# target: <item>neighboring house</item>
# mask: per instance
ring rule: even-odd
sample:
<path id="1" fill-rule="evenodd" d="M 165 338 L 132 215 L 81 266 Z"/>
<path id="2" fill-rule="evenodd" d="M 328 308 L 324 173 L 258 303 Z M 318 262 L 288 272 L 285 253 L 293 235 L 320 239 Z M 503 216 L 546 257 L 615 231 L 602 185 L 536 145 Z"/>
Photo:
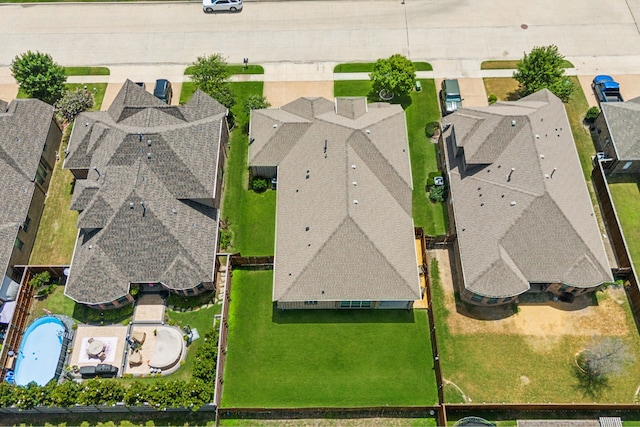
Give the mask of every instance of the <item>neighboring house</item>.
<path id="1" fill-rule="evenodd" d="M 640 97 L 625 102 L 605 103 L 601 104 L 602 111 L 596 120 L 594 126 L 596 146 L 598 151 L 604 153 L 604 159 L 611 159 L 603 161 L 603 167 L 610 173 L 640 173 Z"/>
<path id="2" fill-rule="evenodd" d="M 0 213 L 0 292 L 0 324 L 9 323 L 14 305 L 9 303 L 15 299 L 23 271 L 13 266 L 28 264 L 44 205 L 46 194 L 54 166 L 62 135 L 61 129 L 53 118 L 54 107 L 36 99 L 16 99 L 9 104 L 0 100 L 0 199 L 2 206 Z"/>
<path id="3" fill-rule="evenodd" d="M 253 110 L 251 116 L 249 162 L 253 176 L 277 178 L 277 211 L 273 299 L 278 309 L 375 308 L 411 308 L 414 300 L 421 298 L 412 213 L 412 183 L 404 112 L 400 106 L 382 103 L 368 104 L 365 98 L 338 98 L 333 102 L 323 98 L 301 98 L 278 109 Z"/>
<path id="4" fill-rule="evenodd" d="M 548 90 L 543 90 L 515 102 L 499 102 L 488 107 L 464 108 L 448 117 L 451 127 L 444 133 L 450 195 L 450 221 L 457 234 L 455 245 L 460 291 L 463 300 L 477 304 L 502 304 L 511 302 L 524 292 L 549 292 L 568 301 L 574 296 L 597 289 L 601 284 L 612 281 L 612 275 L 579 161 L 567 116 L 562 102 Z"/>
<path id="5" fill-rule="evenodd" d="M 228 109 L 198 89 L 186 105 L 172 107 L 162 102 L 128 79 L 107 111 L 81 113 L 75 121 L 64 166 L 77 177 L 71 207 L 79 212 L 78 223 L 79 232 L 65 291 L 66 295 L 80 303 L 102 308 L 114 308 L 131 302 L 130 288 L 133 283 L 145 289 L 161 289 L 188 296 L 213 288 L 218 236 L 218 219 L 229 131 L 226 120 Z"/>

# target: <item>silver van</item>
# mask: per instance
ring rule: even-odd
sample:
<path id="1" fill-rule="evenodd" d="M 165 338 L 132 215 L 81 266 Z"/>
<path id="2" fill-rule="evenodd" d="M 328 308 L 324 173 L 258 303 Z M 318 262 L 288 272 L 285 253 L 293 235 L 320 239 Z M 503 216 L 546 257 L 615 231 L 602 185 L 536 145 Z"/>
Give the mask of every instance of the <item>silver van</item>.
<path id="1" fill-rule="evenodd" d="M 459 84 L 457 79 L 444 79 L 441 84 L 440 99 L 443 115 L 446 115 L 455 112 L 457 109 L 462 107 L 462 102 L 463 100 L 460 93 Z"/>

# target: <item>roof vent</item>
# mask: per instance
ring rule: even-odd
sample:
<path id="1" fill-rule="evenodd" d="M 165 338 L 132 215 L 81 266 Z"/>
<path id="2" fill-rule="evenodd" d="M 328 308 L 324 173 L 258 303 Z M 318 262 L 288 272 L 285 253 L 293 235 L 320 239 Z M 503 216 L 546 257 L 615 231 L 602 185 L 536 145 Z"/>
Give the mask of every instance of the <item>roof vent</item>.
<path id="1" fill-rule="evenodd" d="M 550 175 L 548 174 L 546 174 L 544 175 L 546 179 L 549 179 L 550 177 Z"/>
<path id="2" fill-rule="evenodd" d="M 359 203 L 357 199 L 353 200 L 353 203 L 356 205 Z"/>
<path id="3" fill-rule="evenodd" d="M 307 226 L 306 228 L 305 226 L 305 231 L 309 231 L 310 229 L 311 228 Z"/>
<path id="4" fill-rule="evenodd" d="M 140 142 L 142 141 L 143 137 L 142 133 L 140 131 L 138 134 L 138 138 Z"/>
<path id="5" fill-rule="evenodd" d="M 514 126 L 516 126 L 516 120 L 512 120 L 511 123 L 512 128 Z"/>
<path id="6" fill-rule="evenodd" d="M 357 181 L 353 181 L 352 183 L 354 187 L 357 186 Z"/>
<path id="7" fill-rule="evenodd" d="M 151 159 L 151 154 L 149 151 L 147 154 L 147 158 L 150 159 Z"/>
<path id="8" fill-rule="evenodd" d="M 135 203 L 131 202 L 129 204 L 130 209 L 134 209 L 134 204 Z"/>
<path id="9" fill-rule="evenodd" d="M 368 129 L 365 131 L 367 135 L 368 135 L 372 132 Z"/>
<path id="10" fill-rule="evenodd" d="M 536 139 L 540 139 L 540 135 L 538 134 L 536 134 L 535 137 Z"/>
<path id="11" fill-rule="evenodd" d="M 149 140 L 147 140 L 147 145 L 150 147 L 152 144 L 152 142 L 149 138 Z"/>
<path id="12" fill-rule="evenodd" d="M 511 201 L 510 204 L 511 206 L 515 206 L 516 205 L 516 201 Z"/>
<path id="13" fill-rule="evenodd" d="M 88 249 L 92 249 L 94 247 L 90 244 L 88 247 Z"/>
<path id="14" fill-rule="evenodd" d="M 172 213 L 177 214 L 177 211 L 174 207 L 172 210 Z"/>
<path id="15" fill-rule="evenodd" d="M 543 159 L 545 158 L 544 154 L 540 154 L 540 158 Z"/>
<path id="16" fill-rule="evenodd" d="M 274 129 L 278 127 L 277 123 L 276 125 L 275 123 L 273 126 Z"/>
<path id="17" fill-rule="evenodd" d="M 351 167 L 352 169 L 356 169 L 356 165 L 354 164 L 352 164 Z"/>

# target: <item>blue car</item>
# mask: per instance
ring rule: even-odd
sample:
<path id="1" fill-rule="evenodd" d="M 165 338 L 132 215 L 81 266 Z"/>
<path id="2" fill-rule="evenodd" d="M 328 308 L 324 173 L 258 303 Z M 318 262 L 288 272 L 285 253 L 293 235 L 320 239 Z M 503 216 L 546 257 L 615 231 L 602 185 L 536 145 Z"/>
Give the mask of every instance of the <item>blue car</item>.
<path id="1" fill-rule="evenodd" d="M 592 87 L 599 103 L 606 102 L 624 102 L 620 92 L 620 86 L 611 76 L 605 75 L 597 75 L 592 82 Z"/>

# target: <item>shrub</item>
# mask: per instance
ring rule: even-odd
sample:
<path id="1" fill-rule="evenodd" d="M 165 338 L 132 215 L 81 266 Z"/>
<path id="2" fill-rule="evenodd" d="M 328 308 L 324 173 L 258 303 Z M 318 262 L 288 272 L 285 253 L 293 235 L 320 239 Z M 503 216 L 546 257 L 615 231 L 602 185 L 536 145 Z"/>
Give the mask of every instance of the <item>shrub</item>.
<path id="1" fill-rule="evenodd" d="M 425 133 L 428 138 L 432 138 L 434 135 L 437 129 L 439 129 L 440 124 L 436 121 L 434 121 L 426 124 L 425 129 Z"/>
<path id="2" fill-rule="evenodd" d="M 263 192 L 267 190 L 268 186 L 268 180 L 265 178 L 260 177 L 256 177 L 252 179 L 252 189 L 256 192 Z"/>
<path id="3" fill-rule="evenodd" d="M 495 104 L 493 103 L 497 102 L 497 96 L 493 93 L 488 96 L 488 103 L 491 104 Z"/>
<path id="4" fill-rule="evenodd" d="M 231 244 L 233 235 L 231 231 L 231 230 L 220 229 L 220 236 L 219 247 L 221 251 L 227 250 L 227 249 L 231 247 Z"/>
<path id="5" fill-rule="evenodd" d="M 599 115 L 600 111 L 598 107 L 595 106 L 588 109 L 585 115 L 585 121 L 588 123 L 593 123 Z"/>
<path id="6" fill-rule="evenodd" d="M 79 88 L 69 91 L 65 91 L 61 98 L 55 104 L 56 117 L 60 120 L 69 123 L 75 119 L 77 115 L 94 107 L 95 102 L 93 93 L 83 88 Z"/>
<path id="7" fill-rule="evenodd" d="M 433 202 L 443 202 L 445 197 L 445 189 L 444 185 L 440 186 L 435 186 L 431 187 L 429 194 L 429 199 Z"/>

